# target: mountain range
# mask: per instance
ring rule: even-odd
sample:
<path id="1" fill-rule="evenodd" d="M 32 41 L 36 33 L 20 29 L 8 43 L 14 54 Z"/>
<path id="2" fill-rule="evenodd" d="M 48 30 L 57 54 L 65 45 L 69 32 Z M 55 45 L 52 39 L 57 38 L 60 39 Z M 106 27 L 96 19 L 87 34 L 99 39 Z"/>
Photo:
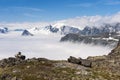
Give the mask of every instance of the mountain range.
<path id="1" fill-rule="evenodd" d="M 50 25 L 41 27 L 37 27 L 22 29 L 8 30 L 10 29 L 5 27 L 1 28 L 0 29 L 0 33 L 5 34 L 5 33 L 9 34 L 9 32 L 14 31 L 21 31 L 21 35 L 24 36 L 33 36 L 41 34 L 45 34 L 49 35 L 50 34 L 62 35 L 65 37 L 62 37 L 60 41 L 75 41 L 77 40 L 79 42 L 91 43 L 95 42 L 96 45 L 96 42 L 100 42 L 101 39 L 102 41 L 102 42 L 106 44 L 107 41 L 108 42 L 110 40 L 114 41 L 116 43 L 118 40 L 120 36 L 120 23 L 111 24 L 107 24 L 107 23 L 102 25 L 101 27 L 95 26 L 87 26 L 82 29 L 76 28 L 78 27 L 68 26 L 63 24 L 61 25 L 60 23 L 60 26 L 57 22 L 57 25 Z M 72 36 L 75 35 L 73 36 L 80 35 L 76 38 L 80 38 L 80 40 L 78 40 L 74 37 Z M 104 42 L 105 40 L 106 42 Z"/>
<path id="2" fill-rule="evenodd" d="M 70 33 L 79 34 L 85 36 L 96 36 L 97 37 L 98 36 L 109 37 L 109 35 L 113 36 L 114 37 L 118 37 L 120 33 L 120 23 L 115 23 L 117 24 L 104 24 L 103 26 L 99 27 L 95 26 L 91 27 L 87 26 L 81 30 L 81 29 L 75 27 L 64 25 L 60 26 L 62 25 L 58 26 L 49 25 L 44 27 L 37 27 L 29 29 L 24 30 L 27 31 L 25 30 L 29 31 L 31 34 L 44 33 L 42 32 L 49 33 L 59 33 L 63 35 L 69 34 Z"/>

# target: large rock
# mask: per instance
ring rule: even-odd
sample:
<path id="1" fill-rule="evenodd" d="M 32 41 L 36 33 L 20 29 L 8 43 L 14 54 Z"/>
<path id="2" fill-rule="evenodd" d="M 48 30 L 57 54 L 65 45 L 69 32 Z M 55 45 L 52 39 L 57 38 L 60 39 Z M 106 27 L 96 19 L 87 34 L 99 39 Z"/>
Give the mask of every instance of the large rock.
<path id="1" fill-rule="evenodd" d="M 73 64 L 77 64 L 87 67 L 91 67 L 92 62 L 89 60 L 80 58 L 76 58 L 71 56 L 68 58 L 68 62 L 75 63 Z"/>
<path id="2" fill-rule="evenodd" d="M 69 62 L 77 64 L 81 64 L 80 59 L 78 59 L 72 56 L 71 55 L 68 59 L 68 63 Z"/>

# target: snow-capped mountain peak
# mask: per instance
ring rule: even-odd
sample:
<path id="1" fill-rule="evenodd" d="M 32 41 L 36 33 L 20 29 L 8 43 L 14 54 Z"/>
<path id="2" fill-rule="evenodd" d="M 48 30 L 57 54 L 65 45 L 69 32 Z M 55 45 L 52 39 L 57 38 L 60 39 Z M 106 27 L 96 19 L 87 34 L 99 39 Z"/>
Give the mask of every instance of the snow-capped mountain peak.
<path id="1" fill-rule="evenodd" d="M 8 28 L 4 27 L 0 27 L 0 33 L 7 33 L 8 32 Z"/>
<path id="2" fill-rule="evenodd" d="M 54 24 L 51 26 L 58 28 L 60 28 L 66 25 L 67 24 L 60 22 L 58 22 Z"/>

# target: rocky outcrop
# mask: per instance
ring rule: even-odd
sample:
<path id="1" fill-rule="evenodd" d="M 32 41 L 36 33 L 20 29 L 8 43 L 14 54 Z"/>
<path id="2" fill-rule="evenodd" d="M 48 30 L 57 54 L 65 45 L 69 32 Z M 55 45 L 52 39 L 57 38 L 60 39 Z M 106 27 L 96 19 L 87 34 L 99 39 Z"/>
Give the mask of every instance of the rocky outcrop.
<path id="1" fill-rule="evenodd" d="M 72 34 L 80 34 L 81 32 L 81 30 L 77 28 L 69 26 L 63 26 L 58 30 L 62 33 L 61 34 L 67 35 L 66 34 L 74 33 Z"/>
<path id="2" fill-rule="evenodd" d="M 68 62 L 75 63 L 73 64 L 77 64 L 87 67 L 91 67 L 92 62 L 90 60 L 79 58 L 78 59 L 74 57 L 70 56 L 68 59 Z"/>
<path id="3" fill-rule="evenodd" d="M 21 54 L 21 52 L 19 52 L 14 56 L 16 57 L 11 57 L 0 60 L 0 68 L 10 67 L 13 66 L 22 64 L 31 62 L 35 62 L 46 61 L 51 61 L 45 58 L 34 58 L 28 59 L 30 58 L 26 59 L 26 56 Z"/>
<path id="4" fill-rule="evenodd" d="M 11 57 L 4 59 L 0 60 L 0 67 L 5 68 L 3 67 L 8 67 L 20 64 L 20 63 L 24 63 L 25 61 L 25 56 L 20 53 L 22 52 L 20 52 L 16 55 L 14 56 L 16 57 Z"/>

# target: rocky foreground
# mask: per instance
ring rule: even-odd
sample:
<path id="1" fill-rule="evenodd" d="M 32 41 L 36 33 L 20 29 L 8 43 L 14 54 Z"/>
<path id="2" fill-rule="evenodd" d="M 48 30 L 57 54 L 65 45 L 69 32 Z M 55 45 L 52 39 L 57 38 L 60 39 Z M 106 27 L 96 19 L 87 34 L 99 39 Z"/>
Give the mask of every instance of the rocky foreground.
<path id="1" fill-rule="evenodd" d="M 89 57 L 86 59 L 76 58 L 71 56 L 67 61 L 58 61 L 50 60 L 43 58 L 39 58 L 25 59 L 25 56 L 20 54 L 21 56 L 18 55 L 14 57 L 10 57 L 6 59 L 0 60 L 0 80 L 120 80 L 120 42 L 119 42 L 116 48 L 111 51 L 108 55 L 101 56 Z"/>

